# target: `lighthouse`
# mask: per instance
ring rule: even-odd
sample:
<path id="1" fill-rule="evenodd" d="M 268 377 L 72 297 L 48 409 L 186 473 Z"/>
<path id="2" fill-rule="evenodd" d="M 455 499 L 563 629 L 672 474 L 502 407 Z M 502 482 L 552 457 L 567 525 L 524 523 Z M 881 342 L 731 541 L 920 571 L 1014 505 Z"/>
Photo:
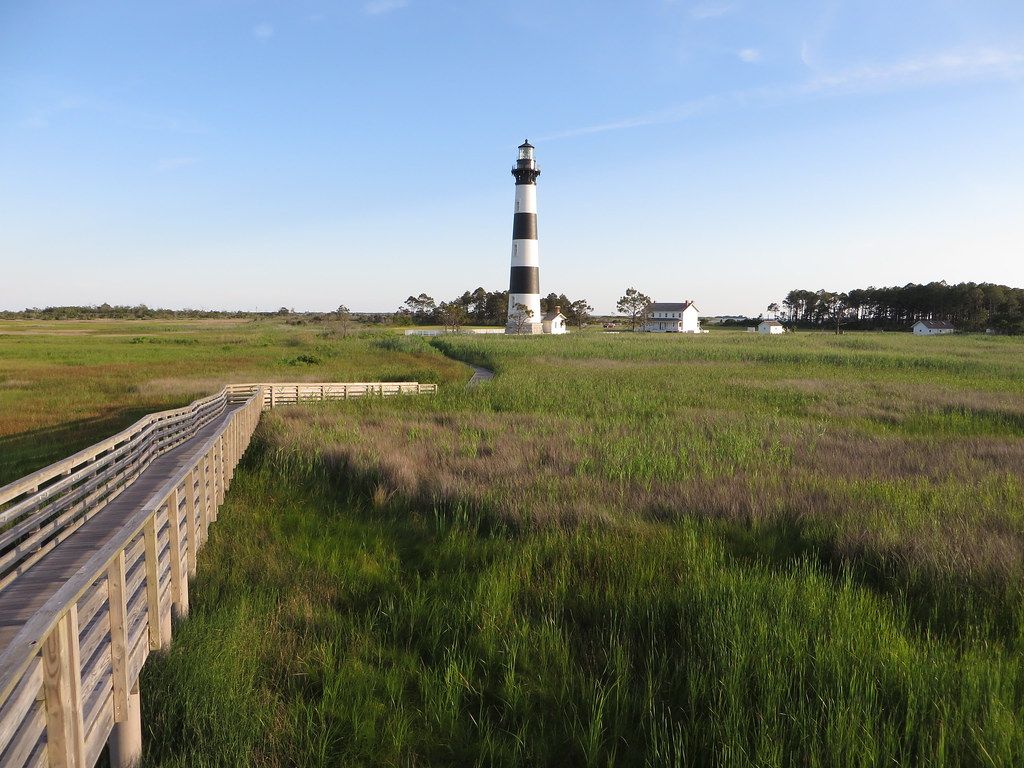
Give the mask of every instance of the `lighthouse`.
<path id="1" fill-rule="evenodd" d="M 515 179 L 515 201 L 512 243 L 511 266 L 506 333 L 543 333 L 540 298 L 537 222 L 536 179 L 541 174 L 534 157 L 534 147 L 525 139 L 518 149 L 518 159 L 515 168 L 511 171 Z"/>

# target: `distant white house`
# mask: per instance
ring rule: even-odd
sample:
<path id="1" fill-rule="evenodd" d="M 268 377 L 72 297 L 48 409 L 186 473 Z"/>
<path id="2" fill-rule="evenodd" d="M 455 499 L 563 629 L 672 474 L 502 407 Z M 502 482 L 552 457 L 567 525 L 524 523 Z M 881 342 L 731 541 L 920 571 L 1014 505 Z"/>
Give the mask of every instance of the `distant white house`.
<path id="1" fill-rule="evenodd" d="M 713 316 L 709 317 L 703 317 L 703 324 L 714 325 L 730 322 L 742 322 L 748 318 L 745 316 Z"/>
<path id="2" fill-rule="evenodd" d="M 777 320 L 763 320 L 757 327 L 757 332 L 761 334 L 769 334 L 771 335 L 784 333 L 785 329 L 781 322 Z"/>
<path id="3" fill-rule="evenodd" d="M 556 306 L 553 312 L 546 313 L 542 318 L 543 333 L 548 334 L 562 334 L 567 333 L 566 317 L 561 312 L 561 306 Z"/>
<path id="4" fill-rule="evenodd" d="M 933 335 L 950 334 L 956 330 L 953 325 L 946 321 L 921 320 L 915 323 L 912 327 L 913 334 L 918 335 Z"/>
<path id="5" fill-rule="evenodd" d="M 698 311 L 692 300 L 680 303 L 672 303 L 656 302 L 649 305 L 646 311 L 644 324 L 640 329 L 645 332 L 668 333 L 701 333 Z"/>

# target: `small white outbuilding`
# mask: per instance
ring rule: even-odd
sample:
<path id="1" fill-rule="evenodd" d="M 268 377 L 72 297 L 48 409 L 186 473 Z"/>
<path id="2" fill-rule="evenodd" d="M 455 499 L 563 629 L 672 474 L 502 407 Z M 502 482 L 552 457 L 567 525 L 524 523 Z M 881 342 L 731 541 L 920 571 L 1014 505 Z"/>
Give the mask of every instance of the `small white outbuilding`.
<path id="1" fill-rule="evenodd" d="M 913 334 L 918 335 L 933 335 L 950 334 L 956 330 L 953 325 L 946 321 L 921 320 L 915 323 L 912 327 Z"/>
<path id="2" fill-rule="evenodd" d="M 781 322 L 777 320 L 763 320 L 757 327 L 757 332 L 761 334 L 769 334 L 771 335 L 784 333 L 785 329 Z"/>
<path id="3" fill-rule="evenodd" d="M 567 333 L 567 319 L 561 312 L 561 306 L 556 306 L 553 312 L 546 313 L 542 318 L 542 328 L 544 334 L 563 334 Z"/>

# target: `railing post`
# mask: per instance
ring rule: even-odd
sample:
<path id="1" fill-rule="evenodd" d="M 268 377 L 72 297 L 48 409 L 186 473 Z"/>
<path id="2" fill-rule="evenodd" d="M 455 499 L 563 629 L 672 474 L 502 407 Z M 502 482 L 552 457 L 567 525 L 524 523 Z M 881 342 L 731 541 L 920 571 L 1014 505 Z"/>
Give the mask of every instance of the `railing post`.
<path id="1" fill-rule="evenodd" d="M 204 545 L 208 539 L 208 535 L 211 513 L 211 495 L 212 491 L 211 484 L 211 451 L 208 451 L 203 458 L 203 464 L 200 513 L 201 517 L 200 521 L 200 525 L 202 541 Z"/>
<path id="2" fill-rule="evenodd" d="M 223 500 L 224 492 L 224 464 L 223 433 L 216 439 L 215 485 L 216 489 L 215 502 L 212 512 L 211 521 L 216 521 L 218 514 L 219 507 Z"/>
<path id="3" fill-rule="evenodd" d="M 168 517 L 170 572 L 170 592 L 173 609 L 182 617 L 187 616 L 189 609 L 188 581 L 186 573 L 182 569 L 182 551 L 180 529 L 180 500 L 177 487 L 170 492 L 168 499 Z"/>
<path id="4" fill-rule="evenodd" d="M 210 461 L 211 481 L 210 491 L 209 524 L 212 524 L 216 519 L 216 513 L 219 502 L 220 471 L 219 470 L 219 446 L 220 442 L 218 437 L 215 441 L 211 451 Z"/>
<path id="5" fill-rule="evenodd" d="M 229 484 L 233 480 L 235 467 L 237 466 L 239 451 L 238 441 L 239 437 L 238 420 L 236 416 L 232 414 L 230 425 L 230 438 L 228 475 Z"/>
<path id="6" fill-rule="evenodd" d="M 152 650 L 163 648 L 169 639 L 163 637 L 162 626 L 160 614 L 158 544 L 156 526 L 156 511 L 147 520 L 144 526 L 144 563 L 146 578 L 147 612 L 150 646 Z"/>
<path id="7" fill-rule="evenodd" d="M 128 640 L 128 624 L 124 550 L 120 550 L 110 564 L 107 571 L 113 689 L 114 725 L 107 741 L 111 768 L 131 768 L 139 763 L 142 752 L 140 697 L 137 684 L 130 687 L 128 676 L 129 655 Z"/>
<path id="8" fill-rule="evenodd" d="M 129 693 L 124 721 L 115 723 L 108 740 L 110 768 L 135 768 L 140 762 L 142 755 L 141 699 L 137 681 Z"/>
<path id="9" fill-rule="evenodd" d="M 77 604 L 72 604 L 45 640 L 42 651 L 43 667 L 43 683 L 46 717 L 47 752 L 50 766 L 65 768 L 85 768 L 83 710 L 81 691 L 81 671 Z"/>
<path id="10" fill-rule="evenodd" d="M 189 577 L 194 577 L 196 572 L 197 564 L 198 544 L 196 518 L 196 492 L 198 469 L 198 464 L 186 475 L 186 490 L 185 503 L 187 550 L 187 568 Z"/>
<path id="11" fill-rule="evenodd" d="M 270 409 L 273 409 L 275 406 L 275 397 L 274 386 L 272 383 L 269 388 L 270 391 L 269 394 Z"/>
<path id="12" fill-rule="evenodd" d="M 126 721 L 129 694 L 128 665 L 129 649 L 125 563 L 124 550 L 120 550 L 109 565 L 107 572 L 112 674 L 113 680 L 113 706 L 115 723 Z"/>

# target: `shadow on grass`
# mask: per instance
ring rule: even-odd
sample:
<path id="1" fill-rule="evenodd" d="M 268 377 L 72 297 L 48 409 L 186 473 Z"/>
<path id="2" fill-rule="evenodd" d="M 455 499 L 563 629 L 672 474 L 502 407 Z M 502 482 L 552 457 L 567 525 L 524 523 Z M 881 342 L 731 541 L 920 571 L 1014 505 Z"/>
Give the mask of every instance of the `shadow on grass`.
<path id="1" fill-rule="evenodd" d="M 966 647 L 978 641 L 977 634 L 1012 647 L 1018 643 L 1021 629 L 1019 618 L 1020 592 L 1016 585 L 994 577 L 986 578 L 981 575 L 916 567 L 884 553 L 866 549 L 853 555 L 839 550 L 835 543 L 810 532 L 797 520 L 783 520 L 751 527 L 728 522 L 720 524 L 720 534 L 729 555 L 738 561 L 757 563 L 783 573 L 802 561 L 811 563 L 838 584 L 846 577 L 886 600 L 897 610 L 905 609 L 911 627 L 923 637 L 934 635 Z M 964 631 L 966 627 L 976 628 L 974 633 Z"/>
<path id="2" fill-rule="evenodd" d="M 865 547 L 851 553 L 814 525 L 790 518 L 756 524 L 704 518 L 703 522 L 725 546 L 726 554 L 736 562 L 756 564 L 782 574 L 809 562 L 838 588 L 849 579 L 886 601 L 897 612 L 905 612 L 908 628 L 922 637 L 937 636 L 966 649 L 981 638 L 1014 647 L 1019 643 L 1021 590 L 1015 581 L 990 574 L 914 565 L 897 553 Z M 435 529 L 440 530 L 453 525 L 473 530 L 481 540 L 493 537 L 515 538 L 526 533 L 480 500 L 460 499 L 408 498 L 390 493 L 384 505 L 373 501 L 387 480 L 381 475 L 318 459 L 309 466 L 310 477 L 319 477 L 334 495 L 366 518 L 403 520 L 426 508 L 433 510 Z M 396 542 L 407 563 L 419 564 L 421 543 L 414 534 L 408 541 Z M 649 510 L 649 519 L 658 520 L 663 510 Z"/>
<path id="3" fill-rule="evenodd" d="M 72 454 L 122 430 L 154 409 L 144 407 L 113 409 L 99 416 L 65 423 L 58 425 L 0 437 L 0 485 L 4 485 Z"/>

